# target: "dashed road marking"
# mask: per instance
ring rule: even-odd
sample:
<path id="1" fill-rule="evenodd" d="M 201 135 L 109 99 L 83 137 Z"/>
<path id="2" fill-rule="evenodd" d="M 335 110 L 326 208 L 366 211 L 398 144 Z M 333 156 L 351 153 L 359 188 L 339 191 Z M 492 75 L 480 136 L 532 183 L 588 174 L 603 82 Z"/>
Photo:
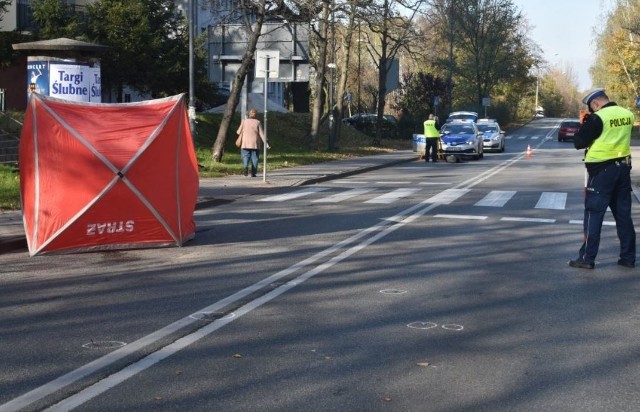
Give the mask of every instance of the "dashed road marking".
<path id="1" fill-rule="evenodd" d="M 492 191 L 483 198 L 483 199 L 474 204 L 476 206 L 480 206 L 503 207 L 516 193 L 516 191 Z"/>
<path id="2" fill-rule="evenodd" d="M 388 204 L 393 202 L 397 200 L 408 196 L 420 190 L 416 188 L 411 189 L 409 188 L 402 189 L 397 189 L 388 193 L 379 196 L 369 200 L 364 203 Z"/>

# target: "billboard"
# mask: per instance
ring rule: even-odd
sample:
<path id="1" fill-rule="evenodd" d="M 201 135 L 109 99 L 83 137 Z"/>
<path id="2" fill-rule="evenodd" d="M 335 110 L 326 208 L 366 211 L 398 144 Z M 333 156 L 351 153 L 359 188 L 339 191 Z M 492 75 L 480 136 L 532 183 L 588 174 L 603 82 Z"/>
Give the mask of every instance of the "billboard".
<path id="1" fill-rule="evenodd" d="M 99 64 L 93 63 L 39 56 L 40 57 L 30 56 L 27 63 L 27 99 L 32 91 L 42 95 L 78 102 L 101 102 L 101 77 Z"/>

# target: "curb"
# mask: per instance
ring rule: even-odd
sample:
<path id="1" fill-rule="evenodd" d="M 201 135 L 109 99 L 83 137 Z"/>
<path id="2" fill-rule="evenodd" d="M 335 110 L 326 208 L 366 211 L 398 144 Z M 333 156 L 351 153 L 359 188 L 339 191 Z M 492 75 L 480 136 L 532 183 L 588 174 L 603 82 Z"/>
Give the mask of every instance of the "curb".
<path id="1" fill-rule="evenodd" d="M 300 186 L 310 185 L 340 178 L 348 177 L 350 176 L 384 168 L 404 163 L 406 163 L 417 160 L 414 158 L 408 158 L 406 159 L 402 159 L 382 164 L 352 170 L 352 171 L 345 172 L 322 176 L 323 177 L 314 178 L 306 180 L 298 184 Z"/>

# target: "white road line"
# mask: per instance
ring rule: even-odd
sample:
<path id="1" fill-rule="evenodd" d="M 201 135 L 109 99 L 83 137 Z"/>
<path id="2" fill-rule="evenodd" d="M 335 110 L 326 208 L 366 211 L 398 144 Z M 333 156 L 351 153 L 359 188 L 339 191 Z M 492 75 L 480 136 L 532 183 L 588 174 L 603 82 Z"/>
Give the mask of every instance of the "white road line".
<path id="1" fill-rule="evenodd" d="M 543 192 L 540 197 L 538 202 L 534 208 L 545 209 L 564 210 L 566 206 L 567 193 L 558 192 Z"/>
<path id="2" fill-rule="evenodd" d="M 475 204 L 475 206 L 503 207 L 516 193 L 516 191 L 497 191 L 493 190 L 482 199 Z"/>
<path id="3" fill-rule="evenodd" d="M 350 198 L 364 194 L 369 192 L 374 189 L 366 188 L 359 189 L 355 188 L 357 189 L 352 189 L 345 192 L 338 193 L 327 197 L 315 200 L 311 203 L 336 203 L 341 202 Z"/>
<path id="4" fill-rule="evenodd" d="M 470 215 L 466 215 L 444 214 L 437 214 L 433 216 L 435 217 L 433 218 L 443 218 L 454 219 L 475 220 L 484 220 L 488 218 L 488 216 Z"/>
<path id="5" fill-rule="evenodd" d="M 399 199 L 410 195 L 420 190 L 416 188 L 401 188 L 382 195 L 369 200 L 363 203 L 385 204 L 389 204 Z"/>
<path id="6" fill-rule="evenodd" d="M 307 188 L 296 191 L 289 193 L 284 193 L 286 194 L 272 196 L 259 199 L 259 201 L 266 202 L 279 202 L 286 201 L 302 197 L 328 189 L 323 187 L 313 187 L 311 188 Z"/>
<path id="7" fill-rule="evenodd" d="M 520 136 L 519 135 L 518 140 L 524 140 L 528 137 L 526 136 Z"/>
<path id="8" fill-rule="evenodd" d="M 603 226 L 616 226 L 616 225 L 615 221 L 603 221 Z M 584 221 L 580 220 L 570 220 L 569 223 L 570 224 L 582 225 Z"/>
<path id="9" fill-rule="evenodd" d="M 417 184 L 420 185 L 450 185 L 453 183 L 449 182 L 421 182 Z"/>
<path id="10" fill-rule="evenodd" d="M 447 189 L 442 192 L 437 194 L 426 200 L 426 203 L 441 204 L 449 204 L 456 200 L 465 194 L 469 192 L 469 189 Z"/>
<path id="11" fill-rule="evenodd" d="M 504 221 L 525 222 L 546 223 L 555 223 L 556 219 L 533 218 L 516 217 L 504 217 L 499 220 Z"/>

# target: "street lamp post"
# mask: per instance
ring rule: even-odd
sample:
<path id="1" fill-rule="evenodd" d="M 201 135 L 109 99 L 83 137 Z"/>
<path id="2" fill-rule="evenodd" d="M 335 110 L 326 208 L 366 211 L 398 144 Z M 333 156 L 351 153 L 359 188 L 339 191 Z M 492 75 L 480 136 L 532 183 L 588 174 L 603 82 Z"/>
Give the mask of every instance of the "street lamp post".
<path id="1" fill-rule="evenodd" d="M 331 53 L 331 61 L 328 65 L 330 72 L 329 99 L 329 139 L 328 150 L 331 151 L 334 149 L 335 139 L 335 133 L 334 102 L 335 98 L 334 94 L 335 72 L 336 67 L 335 60 L 335 15 L 334 11 L 335 7 L 334 1 L 331 2 L 331 34 L 332 38 Z"/>
<path id="2" fill-rule="evenodd" d="M 362 81 L 361 64 L 361 44 L 362 40 L 361 35 L 361 21 L 358 24 L 358 41 L 357 39 L 358 47 L 358 77 L 357 81 L 358 81 L 357 87 L 358 101 L 358 113 L 362 113 L 361 104 L 361 85 Z"/>
<path id="3" fill-rule="evenodd" d="M 334 73 L 336 66 L 333 62 L 328 65 L 330 72 L 329 98 L 329 142 L 328 149 L 331 151 L 334 147 L 335 133 L 335 129 L 334 106 Z"/>
<path id="4" fill-rule="evenodd" d="M 538 68 L 536 76 L 536 85 L 535 100 L 534 113 L 537 113 L 538 109 L 538 105 L 539 87 L 539 68 Z"/>
<path id="5" fill-rule="evenodd" d="M 188 115 L 192 137 L 195 138 L 195 120 L 196 116 L 195 97 L 195 75 L 194 50 L 195 36 L 197 24 L 197 15 L 196 10 L 197 4 L 197 0 L 189 0 L 189 79 L 189 94 Z"/>

